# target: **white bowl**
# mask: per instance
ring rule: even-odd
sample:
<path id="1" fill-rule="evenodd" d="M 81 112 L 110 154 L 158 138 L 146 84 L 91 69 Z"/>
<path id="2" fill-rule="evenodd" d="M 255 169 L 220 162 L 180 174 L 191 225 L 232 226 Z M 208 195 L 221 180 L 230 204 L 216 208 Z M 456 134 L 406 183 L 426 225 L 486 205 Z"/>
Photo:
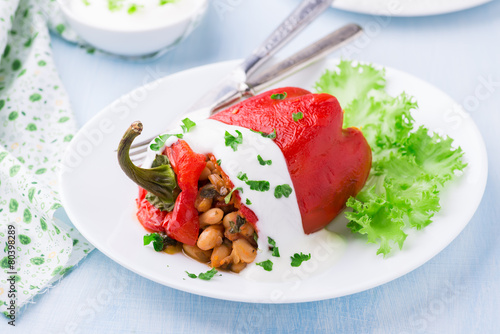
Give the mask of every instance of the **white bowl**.
<path id="1" fill-rule="evenodd" d="M 94 21 L 82 18 L 82 16 L 75 13 L 70 6 L 70 0 L 57 0 L 68 22 L 71 26 L 81 38 L 91 45 L 101 50 L 114 54 L 129 57 L 133 57 L 151 55 L 160 51 L 169 50 L 189 35 L 199 23 L 206 12 L 208 5 L 208 0 L 200 0 L 196 6 L 190 8 L 189 14 L 181 16 L 157 25 L 149 27 L 141 26 L 114 27 Z"/>

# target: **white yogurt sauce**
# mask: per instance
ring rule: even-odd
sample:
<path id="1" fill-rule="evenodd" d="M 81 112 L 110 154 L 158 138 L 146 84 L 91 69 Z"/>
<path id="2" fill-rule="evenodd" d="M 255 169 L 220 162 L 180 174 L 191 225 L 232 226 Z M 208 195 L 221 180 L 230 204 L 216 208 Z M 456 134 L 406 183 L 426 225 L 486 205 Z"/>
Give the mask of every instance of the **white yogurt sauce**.
<path id="1" fill-rule="evenodd" d="M 95 26 L 108 29 L 121 30 L 139 30 L 164 26 L 168 23 L 174 23 L 185 19 L 190 16 L 202 6 L 204 2 L 203 0 L 176 0 L 171 3 L 166 3 L 160 6 L 160 0 L 110 0 L 115 9 L 110 10 L 108 0 L 66 0 L 66 4 L 73 14 L 82 21 L 90 23 Z M 129 13 L 129 9 L 134 5 L 136 9 L 133 13 Z"/>
<path id="2" fill-rule="evenodd" d="M 248 198 L 252 204 L 247 206 L 258 216 L 257 228 L 258 232 L 258 254 L 256 260 L 239 274 L 253 280 L 282 281 L 297 281 L 332 267 L 342 254 L 345 247 L 345 242 L 340 236 L 325 229 L 310 235 L 304 234 L 295 189 L 288 198 L 283 197 L 278 199 L 274 196 L 275 186 L 287 184 L 294 188 L 283 153 L 273 140 L 264 137 L 245 128 L 229 125 L 211 119 L 196 120 L 200 117 L 193 115 L 189 118 L 196 121 L 196 125 L 183 138 L 195 152 L 205 154 L 212 153 L 216 158 L 221 160 L 221 167 L 231 180 L 235 186 L 244 189 L 239 192 L 243 204 Z M 247 184 L 237 178 L 239 172 L 246 173 L 249 180 L 264 180 L 270 182 L 270 190 L 265 192 L 251 190 Z M 235 136 L 236 130 L 241 131 L 243 138 L 243 143 L 238 145 L 237 152 L 226 146 L 224 137 L 226 131 Z M 291 267 L 291 256 L 301 252 L 305 254 L 311 254 L 311 259 L 305 262 L 299 267 Z M 280 257 L 273 257 L 268 244 L 268 237 L 274 239 L 279 250 Z M 270 259 L 273 263 L 273 270 L 269 272 L 255 264 Z M 143 165 L 149 168 L 157 152 L 149 150 L 147 158 Z M 272 160 L 272 165 L 261 166 L 257 158 L 258 154 L 265 160 Z M 171 136 L 165 146 L 171 146 L 179 138 Z M 167 133 L 174 134 L 183 132 L 179 127 Z"/>

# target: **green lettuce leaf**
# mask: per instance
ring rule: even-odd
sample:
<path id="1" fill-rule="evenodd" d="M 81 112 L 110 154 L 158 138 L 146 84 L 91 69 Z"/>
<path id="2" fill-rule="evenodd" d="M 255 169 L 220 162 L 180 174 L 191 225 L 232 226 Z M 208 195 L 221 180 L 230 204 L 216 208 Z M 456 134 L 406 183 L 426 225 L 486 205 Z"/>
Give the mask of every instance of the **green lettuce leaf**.
<path id="1" fill-rule="evenodd" d="M 337 96 L 344 109 L 344 127 L 358 127 L 362 131 L 372 150 L 372 169 L 366 185 L 355 198 L 350 198 L 346 204 L 353 212 L 346 212 L 346 216 L 349 220 L 348 226 L 352 232 L 366 235 L 367 242 L 378 244 L 377 254 L 388 255 L 395 244 L 401 249 L 407 236 L 408 229 L 421 229 L 432 223 L 432 217 L 440 210 L 439 195 L 445 183 L 453 178 L 467 166 L 462 160 L 464 152 L 459 148 L 454 148 L 452 139 L 432 134 L 424 126 L 414 130 L 414 120 L 411 113 L 419 107 L 412 97 L 404 93 L 396 97 L 391 97 L 385 90 L 385 70 L 378 70 L 370 65 L 354 65 L 348 61 L 342 61 L 336 71 L 327 71 L 316 84 L 316 90 Z"/>
<path id="2" fill-rule="evenodd" d="M 373 97 L 364 96 L 354 100 L 344 109 L 344 127 L 346 128 L 354 126 L 360 128 L 375 154 L 376 153 L 384 155 L 390 152 L 391 148 L 399 146 L 400 142 L 408 137 L 408 135 L 413 128 L 414 121 L 410 111 L 417 108 L 417 104 L 406 94 L 404 93 L 395 98 L 386 97 L 382 101 Z"/>
<path id="3" fill-rule="evenodd" d="M 444 138 L 436 134 L 429 135 L 427 128 L 421 127 L 415 132 L 411 133 L 405 143 L 401 148 L 402 152 L 409 156 L 414 156 L 416 163 L 424 169 L 428 173 L 435 176 L 441 185 L 453 178 L 455 171 L 461 171 L 468 165 L 462 162 L 463 152 L 461 148 L 453 149 L 452 146 L 453 141 L 450 137 Z"/>
<path id="4" fill-rule="evenodd" d="M 331 71 L 327 70 L 325 74 L 321 76 L 315 85 L 315 90 L 319 93 L 326 93 L 334 95 L 339 101 L 341 105 L 345 108 L 356 98 L 367 95 L 370 90 L 384 90 L 386 82 L 384 70 L 380 71 L 369 65 L 363 64 L 353 65 L 351 61 L 346 61 L 342 60 L 335 71 Z"/>
<path id="5" fill-rule="evenodd" d="M 390 253 L 391 249 L 391 244 L 394 242 L 398 244 L 401 249 L 407 236 L 403 229 L 405 225 L 401 211 L 394 207 L 386 200 L 384 195 L 379 195 L 366 202 L 362 202 L 354 198 L 350 198 L 347 203 L 347 206 L 353 208 L 353 212 L 347 212 L 346 216 L 350 221 L 347 226 L 354 232 L 367 235 L 367 243 L 378 243 L 380 247 L 377 251 L 377 255 L 380 254 L 386 255 Z"/>

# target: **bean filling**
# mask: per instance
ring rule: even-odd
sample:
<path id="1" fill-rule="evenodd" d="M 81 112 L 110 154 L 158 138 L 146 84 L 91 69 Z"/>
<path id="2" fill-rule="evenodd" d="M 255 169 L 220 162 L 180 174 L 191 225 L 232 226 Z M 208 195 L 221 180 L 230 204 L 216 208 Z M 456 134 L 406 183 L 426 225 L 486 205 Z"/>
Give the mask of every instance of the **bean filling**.
<path id="1" fill-rule="evenodd" d="M 239 198 L 234 191 L 228 204 L 225 199 L 233 188 L 232 183 L 223 171 L 213 155 L 207 155 L 207 165 L 200 175 L 198 193 L 195 203 L 195 208 L 199 211 L 200 232 L 196 246 L 192 246 L 184 244 L 182 246 L 184 253 L 198 261 L 219 269 L 230 270 L 237 273 L 244 269 L 247 264 L 255 260 L 257 253 L 256 233 L 254 227 L 244 218 L 239 209 L 241 205 Z"/>

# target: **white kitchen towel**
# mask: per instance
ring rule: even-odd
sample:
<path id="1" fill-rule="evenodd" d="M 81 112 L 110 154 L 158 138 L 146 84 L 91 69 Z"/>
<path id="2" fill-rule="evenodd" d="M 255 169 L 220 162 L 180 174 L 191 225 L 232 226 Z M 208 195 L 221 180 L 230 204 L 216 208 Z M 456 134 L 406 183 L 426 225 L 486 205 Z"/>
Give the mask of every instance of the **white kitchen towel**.
<path id="1" fill-rule="evenodd" d="M 77 129 L 68 98 L 54 65 L 50 45 L 49 26 L 69 40 L 76 40 L 76 35 L 66 28 L 59 14 L 56 1 L 44 0 L 0 0 L 0 311 L 7 315 L 11 315 L 11 301 L 19 309 L 38 293 L 49 287 L 72 269 L 93 247 L 74 229 L 53 218 L 55 211 L 61 206 L 57 192 L 59 163 L 67 146 Z"/>

